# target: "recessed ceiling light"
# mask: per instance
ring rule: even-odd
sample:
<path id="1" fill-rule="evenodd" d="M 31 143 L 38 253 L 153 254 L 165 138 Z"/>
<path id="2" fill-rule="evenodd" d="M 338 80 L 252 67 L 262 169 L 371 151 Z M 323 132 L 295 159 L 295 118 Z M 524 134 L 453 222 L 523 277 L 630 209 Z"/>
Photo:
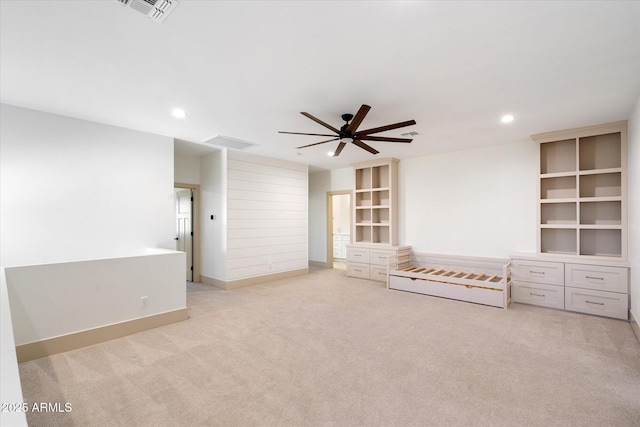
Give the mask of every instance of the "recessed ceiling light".
<path id="1" fill-rule="evenodd" d="M 507 114 L 502 116 L 500 121 L 503 123 L 509 123 L 513 121 L 514 120 L 514 116 L 510 114 Z"/>
<path id="2" fill-rule="evenodd" d="M 331 157 L 334 156 L 335 153 L 332 151 L 330 151 L 326 154 Z"/>
<path id="3" fill-rule="evenodd" d="M 186 116 L 186 112 L 182 109 L 178 108 L 174 108 L 172 112 L 172 115 L 177 118 L 183 118 Z"/>

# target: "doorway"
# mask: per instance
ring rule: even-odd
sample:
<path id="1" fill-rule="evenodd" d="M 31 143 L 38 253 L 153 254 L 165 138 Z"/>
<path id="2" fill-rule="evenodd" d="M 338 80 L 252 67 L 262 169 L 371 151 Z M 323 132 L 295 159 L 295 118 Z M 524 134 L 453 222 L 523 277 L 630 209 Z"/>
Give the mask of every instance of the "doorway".
<path id="1" fill-rule="evenodd" d="M 327 253 L 327 259 L 328 267 L 346 270 L 346 245 L 351 242 L 352 214 L 351 198 L 352 192 L 349 190 L 346 191 L 327 192 L 327 216 L 328 220 Z"/>
<path id="2" fill-rule="evenodd" d="M 186 256 L 186 280 L 190 282 L 199 282 L 200 278 L 199 269 L 199 247 L 198 224 L 198 212 L 199 186 L 188 184 L 175 184 L 174 191 L 174 198 L 176 219 L 175 232 L 175 250 L 185 252 Z"/>

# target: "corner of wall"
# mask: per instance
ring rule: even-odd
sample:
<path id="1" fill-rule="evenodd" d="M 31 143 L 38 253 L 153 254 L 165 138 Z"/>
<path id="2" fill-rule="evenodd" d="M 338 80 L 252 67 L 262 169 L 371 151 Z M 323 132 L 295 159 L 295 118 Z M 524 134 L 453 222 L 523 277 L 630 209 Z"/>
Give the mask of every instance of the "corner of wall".
<path id="1" fill-rule="evenodd" d="M 630 309 L 632 316 L 630 316 L 632 323 L 635 319 L 635 331 L 638 333 L 640 326 L 637 322 L 640 322 L 640 168 L 637 167 L 640 165 L 640 94 L 628 119 L 627 132 L 627 152 L 628 176 L 628 252 L 629 262 L 631 266 L 631 282 L 630 286 L 631 304 Z"/>

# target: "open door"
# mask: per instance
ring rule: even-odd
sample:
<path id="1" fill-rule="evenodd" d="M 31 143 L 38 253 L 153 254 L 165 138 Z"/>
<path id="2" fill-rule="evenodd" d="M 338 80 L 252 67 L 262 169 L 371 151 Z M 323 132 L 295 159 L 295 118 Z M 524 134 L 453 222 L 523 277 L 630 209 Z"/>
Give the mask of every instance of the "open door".
<path id="1" fill-rule="evenodd" d="M 345 191 L 327 192 L 327 214 L 328 222 L 327 259 L 329 268 L 346 269 L 346 245 L 351 242 L 352 216 L 351 196 L 352 192 L 349 190 Z"/>
<path id="2" fill-rule="evenodd" d="M 193 211 L 193 200 L 192 189 L 176 188 L 175 193 L 176 219 L 176 250 L 186 252 L 186 281 L 193 281 L 193 219 L 192 215 Z"/>

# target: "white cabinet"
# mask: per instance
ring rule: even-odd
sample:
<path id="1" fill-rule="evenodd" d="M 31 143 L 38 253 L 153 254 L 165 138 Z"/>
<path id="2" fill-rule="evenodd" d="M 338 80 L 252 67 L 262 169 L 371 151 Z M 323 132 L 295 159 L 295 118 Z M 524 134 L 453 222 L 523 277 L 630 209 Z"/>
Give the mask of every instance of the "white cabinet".
<path id="1" fill-rule="evenodd" d="M 346 259 L 346 246 L 350 241 L 350 234 L 333 234 L 333 257 L 339 259 Z"/>
<path id="2" fill-rule="evenodd" d="M 564 263 L 525 259 L 512 259 L 512 300 L 516 302 L 536 305 L 559 309 L 564 309 Z"/>
<path id="3" fill-rule="evenodd" d="M 543 255 L 532 255 L 521 254 L 512 256 L 513 301 L 516 302 L 603 316 L 628 320 L 630 271 L 626 262 L 597 259 L 585 259 L 578 257 L 559 259 L 555 257 L 551 261 Z"/>
<path id="4" fill-rule="evenodd" d="M 347 276 L 374 280 L 379 281 L 386 281 L 387 277 L 388 256 L 392 255 L 409 255 L 410 246 L 393 246 L 381 247 L 378 245 L 372 245 L 355 244 L 351 245 L 347 245 Z"/>
<path id="5" fill-rule="evenodd" d="M 538 253 L 576 255 L 586 257 L 603 257 L 627 259 L 627 194 L 626 121 L 596 126 L 534 135 L 533 139 L 539 143 Z"/>

